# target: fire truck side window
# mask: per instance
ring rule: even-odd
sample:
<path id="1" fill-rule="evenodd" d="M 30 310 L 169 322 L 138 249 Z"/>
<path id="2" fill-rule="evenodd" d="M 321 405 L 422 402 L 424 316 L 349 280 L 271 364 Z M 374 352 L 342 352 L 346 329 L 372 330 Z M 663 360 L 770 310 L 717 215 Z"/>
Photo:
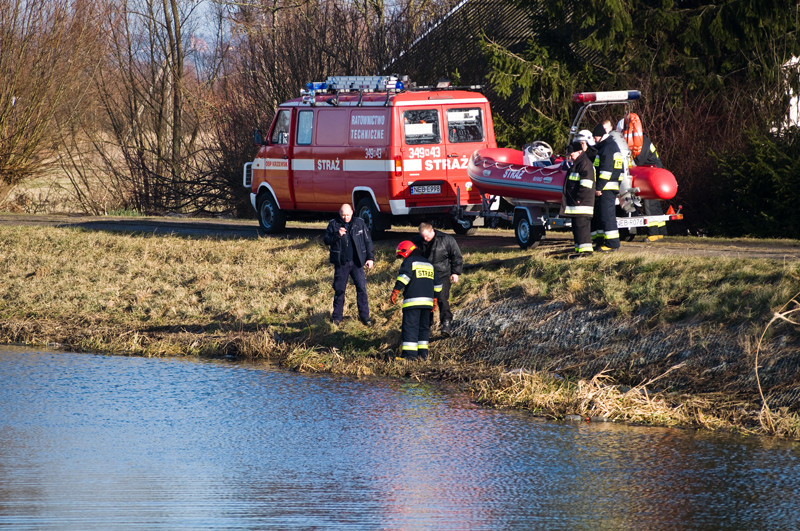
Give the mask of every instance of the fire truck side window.
<path id="1" fill-rule="evenodd" d="M 297 129 L 297 136 L 296 143 L 299 145 L 310 145 L 312 140 L 313 126 L 313 111 L 309 110 L 298 112 Z"/>
<path id="2" fill-rule="evenodd" d="M 424 109 L 422 110 L 412 110 L 404 111 L 403 116 L 405 141 L 407 145 L 426 144 L 437 144 L 441 143 L 438 113 L 435 109 Z"/>
<path id="3" fill-rule="evenodd" d="M 450 143 L 456 143 L 479 142 L 484 140 L 482 113 L 480 108 L 462 108 L 460 109 L 448 109 L 446 112 L 447 118 L 448 136 Z"/>
<path id="4" fill-rule="evenodd" d="M 271 144 L 289 144 L 290 115 L 291 111 L 285 109 L 279 111 L 271 137 Z"/>

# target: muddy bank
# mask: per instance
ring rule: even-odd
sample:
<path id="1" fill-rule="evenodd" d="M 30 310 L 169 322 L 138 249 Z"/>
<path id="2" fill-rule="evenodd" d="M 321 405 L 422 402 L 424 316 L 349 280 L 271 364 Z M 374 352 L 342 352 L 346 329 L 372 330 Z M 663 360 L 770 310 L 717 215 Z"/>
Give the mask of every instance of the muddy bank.
<path id="1" fill-rule="evenodd" d="M 735 327 L 696 322 L 689 322 L 652 326 L 648 315 L 618 316 L 613 310 L 590 308 L 558 302 L 514 298 L 497 301 L 483 300 L 455 312 L 457 323 L 452 338 L 441 341 L 440 345 L 461 350 L 465 360 L 499 364 L 510 370 L 521 368 L 558 374 L 565 377 L 589 378 L 604 370 L 618 383 L 631 386 L 647 383 L 648 389 L 697 395 L 721 394 L 733 401 L 743 401 L 759 409 L 761 400 L 756 379 L 755 354 L 758 337 L 749 336 L 742 326 Z M 800 338 L 790 326 L 778 324 L 760 348 L 758 374 L 761 386 L 771 408 L 785 408 L 789 411 L 800 411 Z"/>

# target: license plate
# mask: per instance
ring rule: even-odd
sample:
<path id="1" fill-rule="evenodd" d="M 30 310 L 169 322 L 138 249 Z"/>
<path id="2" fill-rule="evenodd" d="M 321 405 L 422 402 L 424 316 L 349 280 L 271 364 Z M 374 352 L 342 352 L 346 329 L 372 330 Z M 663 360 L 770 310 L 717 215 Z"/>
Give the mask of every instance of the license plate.
<path id="1" fill-rule="evenodd" d="M 437 194 L 441 193 L 441 185 L 425 185 L 411 186 L 411 195 L 432 194 Z"/>
<path id="2" fill-rule="evenodd" d="M 617 218 L 617 224 L 618 228 L 622 228 L 641 227 L 645 226 L 645 218 L 636 216 L 638 217 L 631 217 Z"/>

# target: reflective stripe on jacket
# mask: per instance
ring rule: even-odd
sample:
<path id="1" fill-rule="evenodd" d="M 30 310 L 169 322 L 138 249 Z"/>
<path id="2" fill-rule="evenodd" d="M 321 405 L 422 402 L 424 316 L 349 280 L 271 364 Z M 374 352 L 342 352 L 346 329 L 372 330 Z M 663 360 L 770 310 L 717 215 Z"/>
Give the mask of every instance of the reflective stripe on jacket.
<path id="1" fill-rule="evenodd" d="M 596 145 L 597 152 L 594 162 L 597 177 L 596 184 L 596 190 L 619 190 L 619 185 L 620 177 L 624 167 L 624 157 L 613 138 L 607 137 Z"/>
<path id="2" fill-rule="evenodd" d="M 403 260 L 393 289 L 402 290 L 404 298 L 402 308 L 417 307 L 433 307 L 434 294 L 443 289 L 433 265 L 422 257 L 418 250 L 414 250 L 408 257 Z"/>
<path id="3" fill-rule="evenodd" d="M 564 214 L 567 216 L 592 216 L 595 199 L 595 170 L 593 165 L 586 152 L 584 152 L 576 159 L 565 180 L 563 191 L 564 207 Z"/>

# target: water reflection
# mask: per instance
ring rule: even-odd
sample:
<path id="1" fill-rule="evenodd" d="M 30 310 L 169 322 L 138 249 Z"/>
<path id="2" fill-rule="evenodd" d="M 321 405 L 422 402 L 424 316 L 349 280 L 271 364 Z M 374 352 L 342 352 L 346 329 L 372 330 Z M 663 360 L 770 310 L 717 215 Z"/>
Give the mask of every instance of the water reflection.
<path id="1" fill-rule="evenodd" d="M 357 381 L 325 376 L 309 376 L 228 364 L 40 352 L 8 347 L 0 356 L 0 526 L 68 529 L 113 528 L 130 526 L 173 528 L 319 528 L 338 527 L 403 529 L 606 528 L 789 528 L 798 526 L 800 471 L 797 444 L 679 430 L 545 422 L 521 413 L 486 410 L 430 385 L 384 380 Z"/>

